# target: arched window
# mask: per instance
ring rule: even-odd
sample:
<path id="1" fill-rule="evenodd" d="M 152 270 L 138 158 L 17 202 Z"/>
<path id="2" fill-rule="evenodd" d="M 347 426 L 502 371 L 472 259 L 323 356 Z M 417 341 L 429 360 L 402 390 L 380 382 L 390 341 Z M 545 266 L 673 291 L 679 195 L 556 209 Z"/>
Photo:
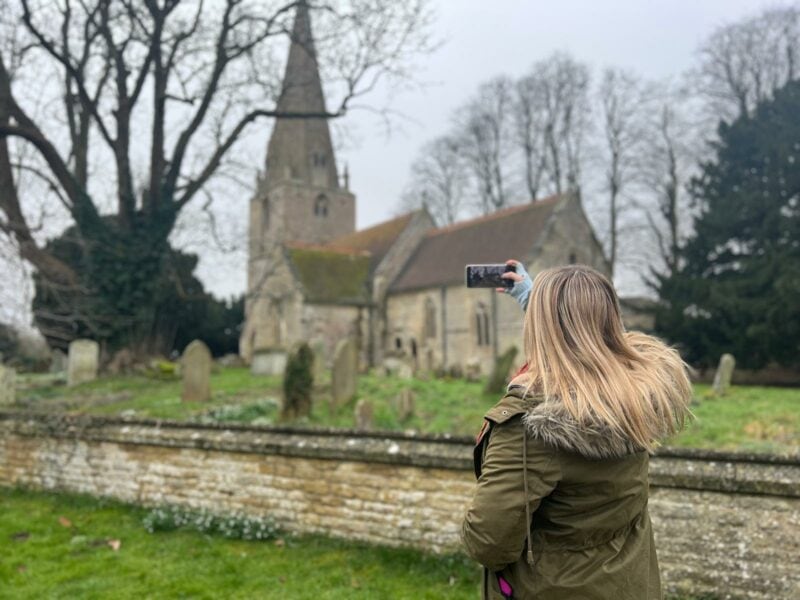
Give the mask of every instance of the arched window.
<path id="1" fill-rule="evenodd" d="M 424 328 L 425 338 L 427 339 L 436 337 L 436 306 L 432 299 L 429 297 L 425 299 L 425 304 L 424 311 L 425 309 Z"/>
<path id="2" fill-rule="evenodd" d="M 569 264 L 576 264 L 577 260 L 576 254 L 573 252 L 569 254 Z"/>
<path id="3" fill-rule="evenodd" d="M 477 338 L 477 346 L 487 346 L 491 344 L 489 322 L 489 315 L 488 310 L 485 304 L 479 303 L 476 308 L 475 315 Z"/>
<path id="4" fill-rule="evenodd" d="M 320 194 L 315 200 L 314 209 L 314 214 L 318 217 L 327 217 L 328 213 L 328 207 L 329 203 L 328 198 L 324 194 Z"/>
<path id="5" fill-rule="evenodd" d="M 326 164 L 326 154 L 319 152 L 314 152 L 312 158 L 313 166 L 318 167 L 324 167 Z"/>
<path id="6" fill-rule="evenodd" d="M 402 350 L 402 340 L 400 337 L 396 337 L 395 340 L 395 349 L 398 350 Z"/>
<path id="7" fill-rule="evenodd" d="M 417 358 L 417 347 L 416 340 L 412 338 L 410 342 L 411 350 L 412 357 Z"/>

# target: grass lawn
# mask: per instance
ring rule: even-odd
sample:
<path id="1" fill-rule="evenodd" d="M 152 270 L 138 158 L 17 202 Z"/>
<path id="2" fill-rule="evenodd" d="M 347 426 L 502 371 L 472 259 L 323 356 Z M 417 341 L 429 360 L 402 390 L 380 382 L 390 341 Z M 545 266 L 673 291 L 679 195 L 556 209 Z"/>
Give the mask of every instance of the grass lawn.
<path id="1" fill-rule="evenodd" d="M 146 510 L 113 501 L 72 494 L 57 494 L 0 487 L 0 538 L 3 550 L 0 554 L 0 596 L 4 599 L 178 599 L 314 599 L 416 600 L 479 599 L 480 567 L 461 555 L 437 556 L 406 549 L 392 549 L 314 536 L 282 536 L 272 541 L 239 541 L 187 531 L 148 534 L 142 523 Z M 673 598 L 669 600 L 712 600 L 696 598 Z"/>
<path id="2" fill-rule="evenodd" d="M 109 501 L 74 495 L 60 495 L 0 488 L 0 597 L 7 599 L 181 598 L 204 599 L 216 598 L 369 599 L 463 599 L 479 597 L 480 569 L 462 556 L 432 556 L 409 550 L 389 549 L 313 536 L 283 536 L 277 541 L 239 541 L 187 531 L 149 534 L 141 523 L 146 510 Z M 115 552 L 108 540 L 119 540 L 120 546 Z"/>
<path id="3" fill-rule="evenodd" d="M 28 379 L 17 396 L 31 407 L 45 410 L 49 407 L 74 413 L 134 415 L 144 417 L 261 423 L 271 423 L 277 420 L 280 395 L 280 377 L 254 377 L 245 369 L 228 368 L 212 375 L 213 401 L 205 404 L 180 402 L 180 381 L 127 377 L 106 378 L 69 389 L 61 385 L 36 385 L 36 379 Z M 366 375 L 359 378 L 357 396 L 351 403 L 331 411 L 325 381 L 317 392 L 312 417 L 303 423 L 317 426 L 352 427 L 354 407 L 360 397 L 374 402 L 375 428 L 391 430 L 415 430 L 429 433 L 474 434 L 480 426 L 483 414 L 497 401 L 496 396 L 483 393 L 484 383 L 441 379 L 424 380 Z M 669 441 L 669 445 L 724 450 L 770 451 L 785 453 L 800 453 L 800 389 L 736 386 L 723 398 L 710 398 L 708 386 L 699 385 L 694 388 L 697 401 L 692 409 L 696 418 L 682 434 Z M 410 387 L 416 394 L 416 414 L 405 421 L 399 420 L 391 401 L 405 387 Z"/>

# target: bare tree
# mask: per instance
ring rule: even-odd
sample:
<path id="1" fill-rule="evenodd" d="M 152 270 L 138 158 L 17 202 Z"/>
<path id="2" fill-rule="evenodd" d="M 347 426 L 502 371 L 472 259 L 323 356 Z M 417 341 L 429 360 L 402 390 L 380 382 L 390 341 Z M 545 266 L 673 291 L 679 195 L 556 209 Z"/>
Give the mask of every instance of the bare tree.
<path id="1" fill-rule="evenodd" d="M 647 118 L 651 97 L 641 79 L 631 72 L 610 68 L 604 71 L 598 90 L 598 103 L 602 121 L 602 143 L 603 183 L 608 194 L 607 203 L 608 224 L 607 233 L 608 260 L 613 274 L 619 258 L 620 237 L 624 226 L 631 226 L 623 213 L 632 207 L 625 195 L 629 188 L 639 180 L 642 168 L 641 154 L 647 135 Z"/>
<path id="2" fill-rule="evenodd" d="M 770 98 L 774 90 L 797 78 L 800 72 L 800 7 L 795 4 L 785 7 L 769 9 L 746 19 L 720 27 L 700 46 L 700 65 L 694 74 L 699 92 L 709 100 L 712 115 L 717 119 L 721 116 L 728 120 L 750 113 L 760 101 Z"/>
<path id="3" fill-rule="evenodd" d="M 515 130 L 515 139 L 522 152 L 524 177 L 529 199 L 532 203 L 538 198 L 545 183 L 544 179 L 547 174 L 548 160 L 547 162 L 548 139 L 545 133 L 551 123 L 553 115 L 549 114 L 545 101 L 546 95 L 537 69 L 533 72 L 517 81 L 515 87 L 515 101 L 513 107 Z"/>
<path id="4" fill-rule="evenodd" d="M 202 0 L 76 1 L 20 0 L 19 6 L 2 6 L 21 19 L 25 38 L 13 52 L 3 45 L 0 57 L 0 229 L 14 239 L 21 256 L 36 269 L 38 283 L 51 305 L 48 334 L 67 336 L 85 332 L 101 339 L 146 340 L 155 321 L 154 285 L 164 282 L 170 235 L 180 214 L 217 176 L 239 140 L 257 120 L 267 118 L 337 118 L 384 79 L 406 77 L 408 58 L 430 49 L 428 0 L 406 2 L 343 0 L 318 7 L 308 5 L 305 0 L 254 3 L 235 0 L 206 4 Z M 307 49 L 320 59 L 333 109 L 287 114 L 277 110 L 275 101 L 281 93 L 278 45 L 291 33 L 291 20 L 297 10 L 309 10 L 319 18 L 315 46 Z M 72 225 L 60 249 L 36 240 L 15 176 L 12 139 L 22 140 L 21 146 L 36 149 L 32 165 L 49 183 L 50 200 L 62 206 Z M 29 100 L 32 88 L 50 97 L 48 113 L 37 114 Z M 104 201 L 107 190 L 112 190 L 113 206 Z"/>
<path id="5" fill-rule="evenodd" d="M 402 206 L 406 209 L 426 207 L 437 224 L 441 226 L 452 224 L 457 220 L 464 208 L 464 195 L 467 175 L 465 163 L 461 156 L 458 140 L 451 135 L 445 135 L 425 144 L 411 168 L 411 182 L 403 196 Z"/>
<path id="6" fill-rule="evenodd" d="M 560 194 L 568 191 L 580 194 L 581 180 L 584 158 L 584 147 L 590 128 L 590 73 L 587 66 L 575 60 L 567 54 L 559 52 L 535 63 L 527 74 L 516 82 L 513 108 L 517 146 L 521 153 L 525 181 L 529 198 L 533 201 L 544 191 Z"/>
<path id="7" fill-rule="evenodd" d="M 684 89 L 671 89 L 668 84 L 660 87 L 658 99 L 650 113 L 649 128 L 650 133 L 646 136 L 643 151 L 642 183 L 648 195 L 646 200 L 639 205 L 647 221 L 649 234 L 654 241 L 658 266 L 655 270 L 665 269 L 671 276 L 679 269 L 680 247 L 691 219 L 691 209 L 686 192 L 686 186 L 698 165 L 701 145 L 697 122 L 691 116 L 698 110 Z"/>
<path id="8" fill-rule="evenodd" d="M 585 142 L 590 129 L 590 71 L 586 65 L 577 61 L 567 54 L 557 53 L 535 65 L 532 74 L 541 89 L 546 115 L 543 134 L 546 150 L 547 170 L 554 193 L 561 194 L 567 191 L 580 194 Z"/>
<path id="9" fill-rule="evenodd" d="M 511 128 L 512 81 L 505 77 L 498 77 L 480 86 L 476 95 L 459 112 L 456 117 L 456 127 L 459 132 L 459 146 L 476 189 L 479 209 L 482 214 L 487 214 L 507 206 L 510 201 L 508 178 L 510 169 L 509 160 L 513 150 Z"/>

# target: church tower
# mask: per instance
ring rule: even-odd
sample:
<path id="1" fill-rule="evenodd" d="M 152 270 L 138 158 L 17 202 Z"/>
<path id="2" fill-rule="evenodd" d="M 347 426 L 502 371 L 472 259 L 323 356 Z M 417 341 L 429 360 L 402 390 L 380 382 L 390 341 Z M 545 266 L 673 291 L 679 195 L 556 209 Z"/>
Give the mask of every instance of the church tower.
<path id="1" fill-rule="evenodd" d="M 355 198 L 340 182 L 327 118 L 286 116 L 277 118 L 268 144 L 265 175 L 259 182 L 259 188 L 251 206 L 251 258 L 274 243 L 297 242 L 320 244 L 355 231 Z M 308 5 L 301 1 L 296 12 L 287 64 L 277 110 L 286 115 L 325 115 L 326 107 L 313 42 Z"/>
<path id="2" fill-rule="evenodd" d="M 248 286 L 245 302 L 245 323 L 240 339 L 240 354 L 248 360 L 260 349 L 285 349 L 298 325 L 302 310 L 294 293 L 294 286 L 285 259 L 284 244 L 294 242 L 321 244 L 355 231 L 355 197 L 348 191 L 346 174 L 344 186 L 340 184 L 326 112 L 325 101 L 315 52 L 308 5 L 302 0 L 297 5 L 288 58 L 277 109 L 283 116 L 276 119 L 267 149 L 266 172 L 258 179 L 256 192 L 250 203 L 249 225 Z"/>

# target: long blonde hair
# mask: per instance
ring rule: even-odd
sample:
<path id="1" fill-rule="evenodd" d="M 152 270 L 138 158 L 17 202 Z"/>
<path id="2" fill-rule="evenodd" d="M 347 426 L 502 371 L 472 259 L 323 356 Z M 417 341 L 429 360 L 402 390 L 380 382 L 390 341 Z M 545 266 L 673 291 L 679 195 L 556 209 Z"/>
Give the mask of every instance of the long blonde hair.
<path id="1" fill-rule="evenodd" d="M 528 363 L 526 387 L 560 402 L 578 423 L 589 425 L 605 424 L 614 434 L 624 437 L 640 448 L 652 450 L 661 438 L 671 435 L 683 427 L 692 393 L 685 364 L 677 352 L 651 336 L 624 330 L 617 296 L 612 284 L 604 275 L 586 266 L 575 265 L 540 271 L 535 278 L 524 321 L 524 347 Z"/>

